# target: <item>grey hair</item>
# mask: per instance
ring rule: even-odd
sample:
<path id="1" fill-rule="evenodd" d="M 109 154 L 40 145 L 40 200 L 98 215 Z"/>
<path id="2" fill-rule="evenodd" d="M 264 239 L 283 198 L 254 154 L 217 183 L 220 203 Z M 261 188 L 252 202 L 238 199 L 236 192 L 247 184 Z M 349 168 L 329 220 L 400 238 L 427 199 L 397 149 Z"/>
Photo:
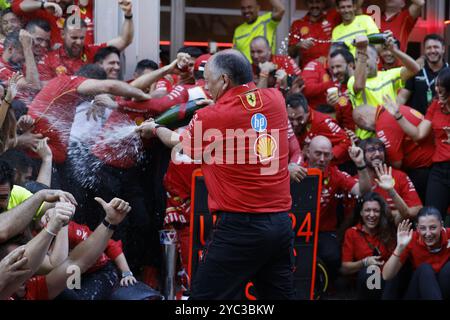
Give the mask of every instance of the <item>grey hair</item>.
<path id="1" fill-rule="evenodd" d="M 232 49 L 228 49 L 220 52 L 212 56 L 212 57 L 208 63 L 212 74 L 217 78 L 225 74 L 231 79 L 232 84 L 236 86 L 246 84 L 253 81 L 253 76 L 252 69 L 250 63 L 244 55 L 240 52 L 236 50 Z"/>

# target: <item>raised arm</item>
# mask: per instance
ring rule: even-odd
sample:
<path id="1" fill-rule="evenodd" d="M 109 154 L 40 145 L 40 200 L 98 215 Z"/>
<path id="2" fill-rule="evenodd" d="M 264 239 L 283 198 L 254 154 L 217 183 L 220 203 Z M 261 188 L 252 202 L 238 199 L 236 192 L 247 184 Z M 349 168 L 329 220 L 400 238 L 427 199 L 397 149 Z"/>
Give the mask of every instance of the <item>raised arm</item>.
<path id="1" fill-rule="evenodd" d="M 22 44 L 25 61 L 26 71 L 25 79 L 30 89 L 35 90 L 40 90 L 41 86 L 38 69 L 33 51 L 33 39 L 30 33 L 23 29 L 20 30 L 19 39 L 21 44 Z"/>
<path id="2" fill-rule="evenodd" d="M 404 82 L 416 75 L 421 69 L 420 65 L 411 57 L 407 54 L 399 49 L 395 43 L 395 39 L 393 37 L 393 33 L 388 31 L 389 37 L 387 38 L 386 45 L 387 49 L 401 62 L 403 66 L 401 70 L 401 77 Z"/>
<path id="3" fill-rule="evenodd" d="M 352 141 L 352 145 L 349 149 L 349 155 L 352 160 L 355 164 L 357 168 L 358 172 L 359 182 L 352 188 L 351 193 L 355 195 L 360 196 L 368 192 L 370 192 L 371 188 L 371 184 L 370 177 L 366 164 L 364 160 L 364 153 L 362 149 L 353 144 Z"/>
<path id="4" fill-rule="evenodd" d="M 421 14 L 423 8 L 425 4 L 425 0 L 411 0 L 411 4 L 409 8 L 408 9 L 410 14 L 414 19 L 418 18 Z"/>
<path id="5" fill-rule="evenodd" d="M 77 245 L 71 252 L 66 260 L 60 265 L 49 273 L 46 278 L 49 299 L 52 299 L 62 292 L 66 286 L 67 278 L 71 275 L 66 272 L 69 266 L 77 266 L 81 273 L 85 272 L 98 258 L 104 251 L 114 231 L 111 229 L 120 224 L 131 209 L 128 203 L 120 199 L 115 198 L 108 203 L 99 198 L 94 199 L 100 203 L 106 213 L 104 223 L 101 223 L 89 238 Z M 113 227 L 107 227 L 108 224 Z"/>
<path id="6" fill-rule="evenodd" d="M 401 222 L 398 226 L 397 237 L 397 245 L 393 253 L 384 266 L 382 273 L 383 279 L 387 281 L 395 277 L 400 270 L 402 266 L 400 259 L 401 255 L 411 240 L 412 239 L 413 231 L 411 228 L 412 224 L 407 220 Z"/>
<path id="7" fill-rule="evenodd" d="M 15 236 L 24 230 L 33 218 L 41 205 L 44 201 L 49 202 L 64 201 L 76 204 L 76 202 L 72 195 L 66 192 L 55 190 L 42 190 L 37 193 L 18 206 L 0 215 L 0 243 L 4 242 Z"/>
<path id="8" fill-rule="evenodd" d="M 20 5 L 20 10 L 21 10 L 26 13 L 31 13 L 38 10 L 43 9 L 50 11 L 53 14 L 58 17 L 61 17 L 63 14 L 62 8 L 56 3 L 55 2 L 47 1 L 46 2 L 33 0 L 24 0 Z"/>
<path id="9" fill-rule="evenodd" d="M 366 86 L 367 76 L 367 66 L 368 54 L 367 50 L 368 44 L 368 40 L 367 36 L 357 36 L 355 42 L 355 46 L 357 47 L 356 56 L 356 63 L 354 77 L 355 79 L 353 87 L 354 93 L 357 94 L 364 90 Z"/>
<path id="10" fill-rule="evenodd" d="M 384 105 L 385 109 L 397 120 L 397 122 L 406 134 L 412 138 L 415 142 L 422 140 L 430 134 L 432 130 L 432 126 L 431 122 L 425 119 L 417 126 L 414 125 L 401 114 L 398 104 L 392 100 L 389 96 L 383 96 Z"/>
<path id="11" fill-rule="evenodd" d="M 281 0 L 271 0 L 270 2 L 272 6 L 272 19 L 276 21 L 281 21 L 283 17 L 285 12 L 285 8 Z"/>
<path id="12" fill-rule="evenodd" d="M 121 34 L 119 37 L 112 39 L 107 42 L 107 45 L 116 47 L 118 50 L 122 51 L 128 47 L 132 43 L 134 36 L 134 29 L 132 9 L 132 4 L 131 0 L 119 0 L 119 4 L 124 14 L 124 22 L 122 28 Z"/>

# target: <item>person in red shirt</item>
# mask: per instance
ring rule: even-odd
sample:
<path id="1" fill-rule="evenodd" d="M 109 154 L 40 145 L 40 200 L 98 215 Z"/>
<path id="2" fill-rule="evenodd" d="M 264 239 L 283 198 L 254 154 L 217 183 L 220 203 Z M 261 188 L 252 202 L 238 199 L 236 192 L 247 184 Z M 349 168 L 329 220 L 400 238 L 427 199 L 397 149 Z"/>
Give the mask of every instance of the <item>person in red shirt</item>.
<path id="1" fill-rule="evenodd" d="M 364 152 L 365 160 L 368 167 L 372 185 L 372 190 L 380 194 L 387 202 L 390 208 L 392 216 L 396 224 L 405 219 L 414 219 L 419 211 L 422 207 L 422 203 L 410 178 L 403 172 L 386 165 L 385 145 L 380 139 L 374 138 L 370 138 L 362 141 L 359 145 Z"/>
<path id="2" fill-rule="evenodd" d="M 347 87 L 347 83 L 350 77 L 353 76 L 355 63 L 353 55 L 347 49 L 338 49 L 331 52 L 328 60 L 329 62 L 329 72 L 332 76 L 337 92 L 327 92 L 327 104 L 334 106 L 336 114 L 336 120 L 342 129 L 354 131 L 356 129 L 352 114 L 353 110 Z"/>
<path id="3" fill-rule="evenodd" d="M 214 55 L 207 63 L 205 69 L 205 81 L 215 104 L 197 111 L 180 144 L 180 136 L 166 128 L 159 127 L 151 120 L 136 129 L 144 137 L 158 136 L 163 142 L 172 147 L 176 146 L 193 159 L 203 160 L 201 166 L 208 191 L 208 205 L 211 212 L 219 214 L 213 237 L 209 243 L 192 282 L 192 299 L 240 299 L 248 282 L 252 280 L 262 299 L 294 299 L 292 264 L 292 246 L 293 236 L 288 211 L 291 205 L 288 165 L 287 115 L 282 94 L 277 89 L 258 89 L 252 81 L 253 77 L 251 66 L 246 57 L 236 50 L 225 50 Z M 211 133 L 214 137 L 214 143 L 203 135 L 211 137 Z"/>
<path id="4" fill-rule="evenodd" d="M 86 41 L 86 45 L 94 44 L 94 8 L 93 1 L 70 0 L 50 1 L 20 0 L 12 0 L 12 10 L 23 19 L 27 22 L 33 19 L 42 19 L 48 21 L 51 27 L 51 47 L 54 48 L 62 44 L 61 41 L 61 35 L 65 21 L 72 19 L 77 19 L 79 14 L 80 20 L 84 22 L 87 26 Z M 75 11 L 68 9 L 73 5 L 77 6 L 77 10 Z"/>
<path id="5" fill-rule="evenodd" d="M 348 137 L 343 129 L 341 129 L 334 119 L 326 115 L 311 109 L 309 106 L 307 101 L 302 94 L 294 94 L 287 97 L 286 102 L 289 119 L 296 136 L 303 151 L 308 145 L 313 137 L 321 135 L 326 137 L 333 143 L 333 163 L 340 164 L 349 160 L 347 151 L 351 144 L 351 141 Z"/>
<path id="6" fill-rule="evenodd" d="M 348 228 L 345 228 L 345 233 L 342 248 L 342 263 L 341 272 L 345 275 L 350 275 L 357 274 L 357 298 L 361 300 L 376 299 L 380 299 L 384 288 L 384 284 L 379 288 L 373 290 L 369 290 L 367 284 L 367 280 L 373 273 L 368 271 L 368 266 L 378 266 L 382 268 L 383 264 L 389 259 L 395 246 L 395 236 L 396 234 L 395 225 L 389 212 L 389 208 L 382 196 L 377 193 L 371 192 L 364 195 L 358 202 Z"/>
<path id="7" fill-rule="evenodd" d="M 360 181 L 341 171 L 334 165 L 329 165 L 333 156 L 331 143 L 328 138 L 321 136 L 316 136 L 311 141 L 306 154 L 308 160 L 306 166 L 309 168 L 316 168 L 322 171 L 322 191 L 320 203 L 319 236 L 318 256 L 324 261 L 328 271 L 332 280 L 336 278 L 341 265 L 340 254 L 340 247 L 336 235 L 336 231 L 338 227 L 337 209 L 338 201 L 345 193 L 359 196 L 370 191 L 370 180 L 364 159 L 363 152 L 360 148 L 353 146 L 348 150 L 350 156 L 358 169 Z"/>
<path id="8" fill-rule="evenodd" d="M 251 40 L 250 51 L 253 63 L 253 70 L 255 82 L 257 82 L 259 88 L 264 88 L 273 87 L 284 90 L 288 89 L 288 77 L 294 78 L 299 76 L 301 72 L 294 60 L 290 57 L 285 55 L 273 55 L 268 41 L 265 37 L 259 36 Z"/>
<path id="9" fill-rule="evenodd" d="M 424 120 L 417 126 L 410 122 L 407 117 L 392 99 L 385 97 L 385 107 L 394 118 L 407 135 L 415 141 L 420 141 L 432 134 L 434 137 L 435 151 L 432 157 L 433 163 L 428 180 L 426 199 L 425 205 L 435 207 L 440 211 L 442 215 L 445 215 L 450 205 L 450 173 L 450 68 L 444 68 L 439 75 L 436 84 L 436 91 L 438 95 L 438 99 L 433 102 L 428 109 Z"/>
<path id="10" fill-rule="evenodd" d="M 448 300 L 450 297 L 450 229 L 444 227 L 441 214 L 435 207 L 423 207 L 418 215 L 416 232 L 411 229 L 412 224 L 407 220 L 403 221 L 398 227 L 397 236 L 397 245 L 391 256 L 384 266 L 382 275 L 385 280 L 392 279 L 400 270 L 407 260 L 411 261 L 414 271 L 404 298 L 408 300 Z"/>
<path id="11" fill-rule="evenodd" d="M 400 48 L 403 52 L 407 52 L 408 39 L 416 23 L 419 16 L 421 15 L 422 9 L 425 3 L 425 0 L 411 0 L 411 4 L 408 8 L 404 8 L 405 4 L 405 0 L 385 0 L 385 10 L 382 14 L 381 19 L 381 24 L 380 28 L 382 32 L 389 30 L 393 32 L 395 38 L 400 41 Z"/>
<path id="12" fill-rule="evenodd" d="M 300 57 L 300 65 L 302 69 L 310 62 L 322 57 L 326 58 L 330 48 L 332 31 L 334 27 L 340 23 L 340 19 L 339 15 L 333 15 L 331 10 L 326 13 L 324 12 L 325 4 L 325 0 L 307 0 L 308 13 L 302 18 L 293 22 L 290 29 L 288 47 L 289 56 L 294 57 L 292 58 Z"/>
<path id="13" fill-rule="evenodd" d="M 371 131 L 375 131 L 377 136 L 384 144 L 386 148 L 386 155 L 389 162 L 394 168 L 403 170 L 408 174 L 416 187 L 422 200 L 425 201 L 429 171 L 432 164 L 432 158 L 435 148 L 433 137 L 429 136 L 424 139 L 417 142 L 412 140 L 402 129 L 392 115 L 382 106 L 375 108 L 371 106 L 360 106 L 353 111 L 355 121 L 359 127 Z M 424 120 L 424 116 L 417 111 L 407 106 L 400 106 L 400 111 L 414 126 L 418 126 Z"/>
<path id="14" fill-rule="evenodd" d="M 1 41 L 0 39 L 2 52 L 3 48 L 3 42 L 5 37 L 10 34 L 15 32 L 19 32 L 23 25 L 23 23 L 19 17 L 10 9 L 6 9 L 1 11 L 0 21 L 1 27 Z"/>
<path id="15" fill-rule="evenodd" d="M 41 81 L 45 82 L 50 80 L 59 75 L 73 75 L 82 66 L 93 62 L 94 55 L 100 48 L 108 46 L 113 46 L 122 51 L 131 44 L 134 36 L 134 29 L 132 19 L 132 10 L 131 1 L 127 0 L 121 0 L 121 8 L 125 15 L 125 21 L 122 27 L 122 34 L 118 37 L 101 44 L 97 45 L 90 44 L 86 45 L 85 40 L 87 29 L 87 25 L 82 19 L 79 26 L 70 24 L 69 19 L 65 21 L 62 35 L 64 43 L 59 49 L 49 52 L 43 60 L 38 64 Z"/>

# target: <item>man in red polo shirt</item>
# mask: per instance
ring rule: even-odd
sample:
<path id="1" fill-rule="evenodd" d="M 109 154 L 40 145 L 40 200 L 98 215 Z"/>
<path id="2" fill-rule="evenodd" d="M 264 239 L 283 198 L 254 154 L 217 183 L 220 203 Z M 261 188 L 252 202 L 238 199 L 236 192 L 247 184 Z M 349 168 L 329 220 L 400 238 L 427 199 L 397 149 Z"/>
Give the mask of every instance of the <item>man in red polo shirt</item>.
<path id="1" fill-rule="evenodd" d="M 341 263 L 340 258 L 341 251 L 339 242 L 336 236 L 336 231 L 338 227 L 337 209 L 338 201 L 346 194 L 351 194 L 355 196 L 359 196 L 370 191 L 370 179 L 366 164 L 364 159 L 363 152 L 360 148 L 353 146 L 348 149 L 350 157 L 357 167 L 360 181 L 341 171 L 335 166 L 329 164 L 333 157 L 331 141 L 323 136 L 317 136 L 312 139 L 306 154 L 308 159 L 307 164 L 307 168 L 316 168 L 322 171 L 323 175 L 319 225 L 319 238 L 318 255 L 325 263 L 332 279 L 336 278 Z"/>
<path id="2" fill-rule="evenodd" d="M 125 15 L 124 25 L 122 27 L 122 34 L 118 37 L 108 41 L 99 45 L 86 45 L 85 40 L 87 29 L 87 25 L 82 19 L 79 26 L 70 23 L 69 19 L 65 21 L 62 36 L 64 41 L 63 46 L 56 50 L 49 53 L 38 65 L 41 81 L 48 81 L 59 75 L 73 75 L 82 66 L 93 62 L 93 59 L 98 49 L 108 46 L 113 46 L 122 51 L 131 44 L 134 34 L 134 29 L 132 19 L 132 8 L 130 0 L 121 0 L 121 8 Z"/>
<path id="3" fill-rule="evenodd" d="M 54 48 L 59 45 L 62 45 L 61 36 L 65 22 L 71 19 L 77 19 L 79 14 L 79 19 L 87 25 L 86 40 L 86 45 L 94 44 L 94 22 L 93 5 L 94 1 L 72 0 L 46 1 L 24 0 L 12 0 L 12 10 L 27 22 L 33 19 L 43 19 L 49 22 L 51 29 L 51 47 Z M 77 10 L 68 10 L 73 5 L 77 6 Z"/>
<path id="4" fill-rule="evenodd" d="M 432 164 L 432 159 L 435 149 L 433 138 L 431 135 L 420 141 L 416 142 L 405 133 L 395 119 L 384 107 L 380 106 L 376 108 L 369 106 L 362 106 L 353 110 L 354 119 L 359 127 L 371 131 L 375 131 L 377 136 L 384 144 L 386 148 L 386 155 L 389 162 L 394 168 L 403 170 L 407 172 L 414 184 L 422 200 L 425 202 L 428 177 L 430 168 Z M 406 119 L 416 126 L 417 126 L 424 120 L 424 116 L 417 111 L 407 106 L 400 106 L 400 110 Z"/>
<path id="5" fill-rule="evenodd" d="M 400 41 L 400 49 L 406 53 L 409 37 L 416 23 L 419 16 L 421 15 L 422 9 L 425 3 L 425 0 L 411 0 L 411 4 L 408 8 L 404 8 L 405 4 L 405 0 L 385 0 L 385 10 L 382 14 L 380 28 L 382 32 L 390 30 L 394 33 L 394 38 Z"/>
<path id="6" fill-rule="evenodd" d="M 136 130 L 146 137 L 157 135 L 167 145 L 175 147 L 192 158 L 202 160 L 202 169 L 209 195 L 208 202 L 210 211 L 219 214 L 214 234 L 193 279 L 191 299 L 240 299 L 249 280 L 253 281 L 262 299 L 294 299 L 292 264 L 292 246 L 293 236 L 290 219 L 287 213 L 291 206 L 288 165 L 287 115 L 282 94 L 277 89 L 258 89 L 254 83 L 251 66 L 246 57 L 236 50 L 225 50 L 214 55 L 208 62 L 205 69 L 205 81 L 215 104 L 197 111 L 180 144 L 180 136 L 166 128 L 158 127 L 155 122 L 146 122 Z"/>
<path id="7" fill-rule="evenodd" d="M 301 72 L 294 60 L 288 56 L 284 55 L 273 55 L 268 40 L 261 36 L 257 36 L 251 42 L 250 47 L 250 51 L 253 63 L 252 67 L 253 67 L 254 78 L 257 79 L 259 88 L 275 87 L 281 89 L 286 89 L 288 85 L 287 80 L 287 76 L 294 77 L 299 76 Z"/>
<path id="8" fill-rule="evenodd" d="M 422 208 L 422 203 L 417 193 L 413 183 L 405 173 L 399 170 L 391 168 L 387 168 L 386 162 L 385 145 L 382 140 L 375 138 L 369 138 L 361 142 L 359 146 L 364 151 L 365 161 L 368 167 L 372 185 L 372 191 L 376 192 L 383 196 L 390 207 L 392 215 L 396 224 L 405 219 L 414 219 L 417 215 L 418 211 Z"/>
<path id="9" fill-rule="evenodd" d="M 286 102 L 288 117 L 302 149 L 306 148 L 314 136 L 324 136 L 328 138 L 333 145 L 333 164 L 340 164 L 349 160 L 348 155 L 348 149 L 351 145 L 351 141 L 348 137 L 343 129 L 339 127 L 339 126 L 334 119 L 326 115 L 311 109 L 305 97 L 301 94 L 294 94 L 287 97 Z"/>
<path id="10" fill-rule="evenodd" d="M 308 12 L 304 18 L 294 21 L 291 26 L 289 36 L 289 47 L 288 51 L 290 56 L 294 58 L 300 56 L 300 65 L 303 69 L 308 63 L 321 57 L 327 58 L 330 47 L 332 31 L 335 26 L 340 23 L 340 15 L 324 13 L 325 4 L 325 0 L 307 0 Z"/>

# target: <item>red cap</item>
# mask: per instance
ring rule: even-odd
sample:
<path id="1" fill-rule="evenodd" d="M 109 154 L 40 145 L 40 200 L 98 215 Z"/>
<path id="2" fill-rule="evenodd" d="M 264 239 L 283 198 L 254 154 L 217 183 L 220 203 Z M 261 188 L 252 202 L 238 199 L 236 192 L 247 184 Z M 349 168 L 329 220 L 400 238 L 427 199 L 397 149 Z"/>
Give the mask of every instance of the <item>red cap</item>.
<path id="1" fill-rule="evenodd" d="M 204 54 L 197 58 L 194 65 L 194 72 L 195 72 L 199 71 L 204 72 L 204 70 L 205 66 L 209 59 L 212 55 L 210 54 Z"/>

